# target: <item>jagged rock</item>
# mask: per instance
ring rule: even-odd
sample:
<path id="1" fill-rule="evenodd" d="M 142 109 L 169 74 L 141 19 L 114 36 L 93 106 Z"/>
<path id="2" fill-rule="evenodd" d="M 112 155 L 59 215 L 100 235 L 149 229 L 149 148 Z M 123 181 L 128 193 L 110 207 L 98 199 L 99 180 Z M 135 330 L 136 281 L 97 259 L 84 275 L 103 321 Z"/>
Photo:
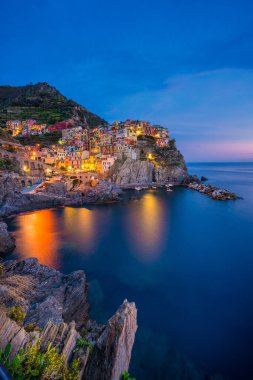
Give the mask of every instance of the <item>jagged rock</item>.
<path id="1" fill-rule="evenodd" d="M 21 327 L 14 321 L 9 318 L 6 314 L 6 312 L 1 309 L 0 310 L 0 349 L 4 349 L 7 344 L 10 343 L 12 344 L 12 358 L 17 354 L 19 350 L 27 344 L 30 340 L 30 339 L 27 335 L 23 327 Z"/>
<path id="2" fill-rule="evenodd" d="M 39 264 L 37 259 L 32 258 L 22 261 L 9 261 L 5 263 L 5 274 L 7 277 L 15 275 L 19 275 L 21 280 L 26 281 L 28 276 L 33 282 L 33 287 L 29 293 L 19 299 L 19 303 L 23 303 L 28 310 L 26 320 L 27 323 L 36 323 L 39 327 L 44 327 L 46 323 L 50 320 L 55 323 L 60 323 L 64 321 L 68 323 L 74 320 L 78 326 L 84 325 L 87 321 L 88 317 L 87 312 L 88 308 L 87 297 L 87 283 L 83 271 L 78 271 L 68 275 L 64 275 L 54 269 Z M 15 299 L 12 301 L 15 303 Z"/>
<path id="3" fill-rule="evenodd" d="M 8 252 L 9 252 L 15 248 L 15 239 L 13 235 L 8 232 L 6 223 L 0 222 L 0 254 L 4 254 Z"/>
<path id="4" fill-rule="evenodd" d="M 46 350 L 50 343 L 51 344 L 58 349 L 59 353 L 63 354 L 67 363 L 70 359 L 73 353 L 73 351 L 76 345 L 76 340 L 81 337 L 76 330 L 75 322 L 70 322 L 72 323 L 67 324 L 63 322 L 59 324 L 53 324 L 50 319 L 45 327 L 40 336 L 40 346 L 42 350 Z"/>
<path id="5" fill-rule="evenodd" d="M 41 332 L 37 331 L 27 332 L 22 324 L 18 324 L 9 318 L 5 308 L 0 308 L 0 349 L 4 349 L 7 343 L 12 343 L 11 358 L 15 356 L 21 347 L 25 348 L 28 343 L 34 344 L 39 338 L 41 350 L 45 350 L 50 343 L 56 348 L 60 354 L 64 355 L 66 363 L 70 364 L 74 359 L 79 358 L 81 364 L 79 378 L 90 380 L 120 380 L 123 370 L 128 370 L 137 324 L 137 313 L 135 305 L 125 300 L 116 313 L 105 326 L 99 325 L 95 322 L 88 320 L 87 285 L 85 276 L 82 271 L 73 272 L 68 277 L 53 269 L 38 263 L 37 259 L 33 258 L 21 261 L 8 261 L 4 263 L 4 273 L 0 278 L 0 295 L 9 291 L 6 304 L 7 307 L 17 304 L 24 306 L 27 313 L 24 323 L 26 325 L 32 323 L 42 328 Z M 87 346 L 77 347 L 77 340 L 82 337 L 93 349 Z"/>
<path id="6" fill-rule="evenodd" d="M 135 334 L 137 329 L 136 318 L 137 311 L 134 303 L 130 303 L 125 300 L 114 316 L 109 321 L 94 347 L 88 367 L 83 378 L 89 380 L 120 380 L 122 372 L 128 368 L 130 362 L 132 346 L 133 346 Z"/>

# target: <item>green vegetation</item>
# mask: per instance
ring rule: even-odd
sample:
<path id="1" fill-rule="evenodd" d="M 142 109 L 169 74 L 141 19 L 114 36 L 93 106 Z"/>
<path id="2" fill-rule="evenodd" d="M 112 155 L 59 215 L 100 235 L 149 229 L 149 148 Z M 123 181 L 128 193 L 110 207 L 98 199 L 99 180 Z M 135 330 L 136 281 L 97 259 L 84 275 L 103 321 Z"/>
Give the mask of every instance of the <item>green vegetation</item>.
<path id="1" fill-rule="evenodd" d="M 175 139 L 171 139 L 169 142 L 169 146 L 175 148 L 176 144 L 176 140 Z"/>
<path id="2" fill-rule="evenodd" d="M 0 126 L 0 139 L 6 140 L 11 142 L 15 142 L 14 138 L 12 138 L 11 133 L 12 132 L 8 133 L 10 132 L 5 129 L 6 128 L 1 128 Z"/>
<path id="3" fill-rule="evenodd" d="M 97 126 L 101 124 L 105 124 L 105 121 L 87 110 L 73 101 L 68 99 L 53 87 L 45 83 L 38 83 L 34 85 L 30 84 L 26 86 L 19 87 L 9 86 L 0 86 L 0 126 L 5 127 L 8 120 L 19 120 L 34 119 L 39 123 L 50 125 L 71 118 L 74 114 L 79 117 L 81 123 L 87 122 L 90 127 Z"/>
<path id="4" fill-rule="evenodd" d="M 10 314 L 9 312 L 9 317 L 14 320 L 18 323 L 22 323 L 24 320 L 26 316 L 26 312 L 22 306 L 18 305 L 19 306 L 13 306 L 11 309 Z"/>
<path id="5" fill-rule="evenodd" d="M 155 138 L 153 136 L 145 135 L 141 135 L 137 137 L 137 140 L 142 141 L 149 141 L 155 143 Z"/>
<path id="6" fill-rule="evenodd" d="M 128 372 L 124 370 L 122 374 L 122 380 L 136 380 L 136 378 L 132 377 L 131 378 Z"/>
<path id="7" fill-rule="evenodd" d="M 40 327 L 35 324 L 36 323 L 30 323 L 24 326 L 24 327 L 27 332 L 37 331 L 41 331 Z"/>
<path id="8" fill-rule="evenodd" d="M 2 170 L 13 171 L 18 172 L 18 162 L 14 159 L 12 160 L 8 158 L 1 158 L 0 161 L 0 170 Z"/>
<path id="9" fill-rule="evenodd" d="M 80 366 L 79 360 L 74 360 L 70 368 L 65 365 L 64 356 L 59 355 L 56 349 L 50 344 L 45 352 L 41 352 L 39 348 L 40 346 L 40 340 L 34 346 L 28 345 L 26 349 L 21 349 L 17 355 L 13 360 L 10 359 L 11 345 L 8 343 L 4 351 L 0 351 L 0 362 L 4 365 L 15 380 L 47 380 L 51 379 L 64 380 L 78 380 L 79 364 Z"/>
<path id="10" fill-rule="evenodd" d="M 16 138 L 21 144 L 28 145 L 34 145 L 39 144 L 43 147 L 44 146 L 50 146 L 53 144 L 57 144 L 59 139 L 61 138 L 61 131 L 54 131 L 56 132 L 45 133 L 45 134 L 41 136 L 37 135 L 26 137 L 16 137 Z"/>
<path id="11" fill-rule="evenodd" d="M 89 352 L 91 353 L 92 349 L 93 349 L 93 345 L 88 341 L 82 338 L 78 339 L 77 338 L 76 345 L 76 349 L 86 347 L 88 347 Z"/>

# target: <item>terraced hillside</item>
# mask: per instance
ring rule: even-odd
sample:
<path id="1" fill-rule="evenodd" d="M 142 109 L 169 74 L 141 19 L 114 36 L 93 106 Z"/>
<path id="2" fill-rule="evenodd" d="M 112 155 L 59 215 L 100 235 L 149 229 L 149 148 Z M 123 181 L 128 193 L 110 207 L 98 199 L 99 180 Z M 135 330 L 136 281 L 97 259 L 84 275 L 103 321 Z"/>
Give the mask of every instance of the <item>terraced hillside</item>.
<path id="1" fill-rule="evenodd" d="M 56 123 L 67 120 L 72 120 L 75 125 L 86 125 L 90 127 L 93 127 L 106 124 L 106 121 L 102 119 L 98 116 L 92 113 L 82 106 L 75 102 L 66 98 L 58 90 L 46 83 L 38 83 L 38 84 L 15 87 L 16 86 L 0 86 L 0 127 L 6 127 L 6 121 L 15 119 L 24 120 L 31 118 L 36 120 L 40 123 L 44 123 L 48 125 L 53 125 Z"/>

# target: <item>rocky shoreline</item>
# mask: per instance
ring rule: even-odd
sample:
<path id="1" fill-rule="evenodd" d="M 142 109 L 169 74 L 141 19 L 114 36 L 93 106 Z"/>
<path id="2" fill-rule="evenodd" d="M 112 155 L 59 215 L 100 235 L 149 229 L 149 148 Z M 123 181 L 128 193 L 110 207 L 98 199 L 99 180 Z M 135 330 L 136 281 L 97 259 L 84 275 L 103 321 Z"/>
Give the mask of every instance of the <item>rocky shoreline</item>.
<path id="1" fill-rule="evenodd" d="M 90 320 L 88 312 L 89 306 L 87 300 L 88 286 L 84 271 L 78 271 L 65 275 L 53 269 L 38 263 L 37 259 L 31 258 L 23 261 L 7 261 L 2 264 L 2 272 L 0 276 L 0 297 L 1 301 L 0 310 L 0 349 L 4 349 L 8 343 L 11 343 L 11 359 L 15 356 L 21 348 L 25 348 L 29 344 L 39 343 L 41 351 L 46 350 L 50 343 L 57 348 L 58 353 L 64 355 L 66 365 L 70 366 L 74 359 L 79 359 L 79 378 L 89 380 L 120 380 L 123 371 L 128 369 L 137 326 L 137 312 L 135 304 L 125 300 L 106 325 L 100 325 Z M 26 314 L 22 322 L 13 320 L 8 312 L 12 306 L 18 306 L 23 308 Z M 86 342 L 81 346 L 79 342 Z"/>
<path id="2" fill-rule="evenodd" d="M 192 190 L 194 190 L 206 195 L 214 200 L 223 201 L 240 199 L 240 197 L 236 194 L 228 190 L 219 188 L 210 184 L 204 184 L 203 182 L 207 180 L 204 176 L 201 182 L 198 178 L 197 176 L 189 176 L 183 183 L 182 185 Z"/>
<path id="3" fill-rule="evenodd" d="M 45 191 L 36 194 L 22 193 L 22 188 L 21 178 L 13 178 L 11 175 L 9 176 L 0 177 L 0 220 L 20 213 L 64 206 L 69 206 L 73 207 L 81 206 L 85 204 L 96 203 L 109 203 L 121 201 L 122 191 L 118 186 L 103 180 L 97 187 L 83 187 L 82 191 L 67 191 L 63 183 L 60 182 L 49 186 Z"/>
<path id="4" fill-rule="evenodd" d="M 106 181 L 96 187 L 86 187 L 81 191 L 58 193 L 56 189 L 52 192 L 49 191 L 37 194 L 23 194 L 19 185 L 12 178 L 6 179 L 3 185 L 0 179 L 0 219 L 14 216 L 20 213 L 33 211 L 50 208 L 62 207 L 66 206 L 73 207 L 79 207 L 88 204 L 101 204 L 119 202 L 122 200 L 123 191 L 140 187 L 144 189 L 154 188 L 158 188 L 166 186 L 168 182 L 138 182 L 116 185 Z M 169 182 L 173 184 L 173 185 L 186 187 L 204 194 L 215 200 L 234 200 L 239 198 L 236 194 L 227 190 L 216 187 L 209 184 L 204 184 L 195 177 L 189 176 L 180 181 Z"/>

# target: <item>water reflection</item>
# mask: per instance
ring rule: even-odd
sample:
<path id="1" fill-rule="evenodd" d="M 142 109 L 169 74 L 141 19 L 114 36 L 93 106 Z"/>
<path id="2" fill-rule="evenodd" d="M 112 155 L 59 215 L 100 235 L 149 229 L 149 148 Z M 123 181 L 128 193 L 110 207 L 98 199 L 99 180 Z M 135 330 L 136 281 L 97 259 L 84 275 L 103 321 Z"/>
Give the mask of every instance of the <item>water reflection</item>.
<path id="1" fill-rule="evenodd" d="M 168 208 L 166 211 L 166 221 L 165 218 L 165 208 L 162 199 L 157 196 L 152 192 L 148 192 L 143 196 L 139 202 L 135 202 L 134 206 L 130 208 L 126 218 L 127 232 L 131 238 L 127 241 L 131 247 L 131 251 L 142 261 L 147 262 L 151 262 L 157 259 L 161 253 L 166 239 L 165 227 L 166 223 L 168 228 L 169 219 L 168 212 Z"/>
<path id="2" fill-rule="evenodd" d="M 24 259 L 30 257 L 37 257 L 40 263 L 56 268 L 59 268 L 59 252 L 60 242 L 59 233 L 60 229 L 57 222 L 57 218 L 54 210 L 43 210 L 35 213 L 22 215 L 18 217 L 19 230 L 16 234 L 16 243 L 19 249 L 20 258 Z"/>
<path id="3" fill-rule="evenodd" d="M 95 218 L 96 216 L 93 211 L 89 210 L 85 208 L 68 208 L 70 207 L 64 209 L 64 221 L 65 231 L 70 239 L 75 242 L 75 243 L 80 250 L 86 254 L 90 254 L 94 250 L 96 246 L 98 233 L 96 233 Z"/>

